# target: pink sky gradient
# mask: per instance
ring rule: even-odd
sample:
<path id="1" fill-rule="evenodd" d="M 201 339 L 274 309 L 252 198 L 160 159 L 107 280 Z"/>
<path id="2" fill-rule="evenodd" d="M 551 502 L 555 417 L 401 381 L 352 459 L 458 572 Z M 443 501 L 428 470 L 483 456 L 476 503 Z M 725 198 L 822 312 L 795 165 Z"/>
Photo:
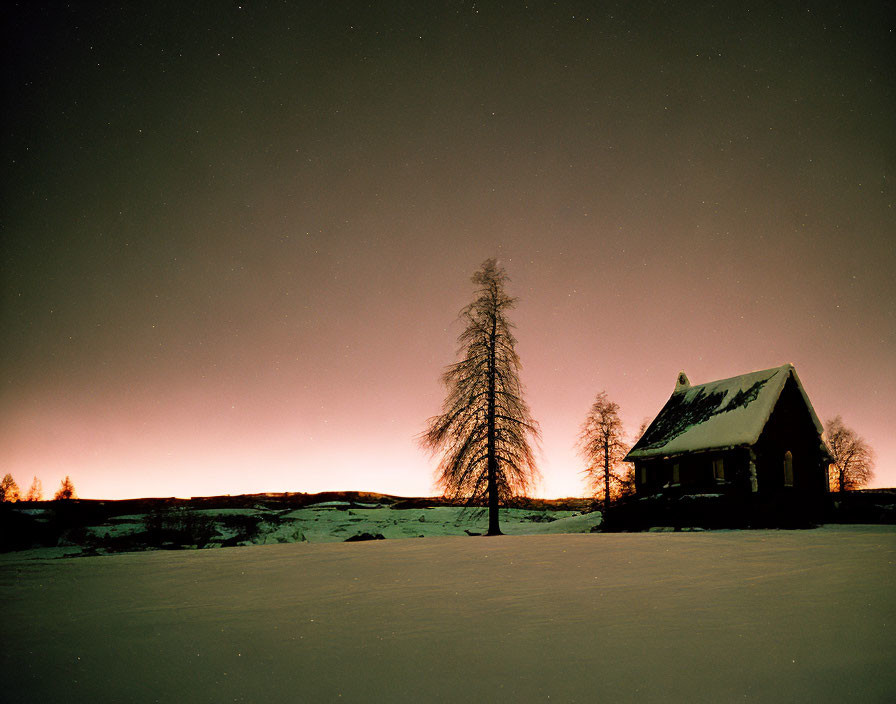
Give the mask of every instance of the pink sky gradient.
<path id="1" fill-rule="evenodd" d="M 574 12 L 567 6 L 426 8 L 407 5 L 312 7 L 224 6 L 213 14 L 165 3 L 138 14 L 119 7 L 18 9 L 10 16 L 4 153 L 0 466 L 25 489 L 36 474 L 50 495 L 67 474 L 81 496 L 95 498 L 354 489 L 408 495 L 431 495 L 435 460 L 416 448 L 415 437 L 441 408 L 439 375 L 455 358 L 458 312 L 472 297 L 469 277 L 486 257 L 497 256 L 509 275 L 527 399 L 543 430 L 541 496 L 582 495 L 574 438 L 595 394 L 604 389 L 619 405 L 630 433 L 661 409 L 683 368 L 694 384 L 793 362 L 821 420 L 841 415 L 877 452 L 876 486 L 896 486 L 896 282 L 894 94 L 885 8 L 747 11 L 706 2 L 677 7 L 632 3 L 611 12 Z"/>

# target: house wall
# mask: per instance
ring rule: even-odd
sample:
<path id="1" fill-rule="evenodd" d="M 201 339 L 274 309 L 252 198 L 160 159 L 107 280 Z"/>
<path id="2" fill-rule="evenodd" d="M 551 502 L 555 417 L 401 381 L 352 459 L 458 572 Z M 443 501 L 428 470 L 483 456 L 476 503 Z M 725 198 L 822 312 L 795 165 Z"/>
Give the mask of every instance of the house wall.
<path id="1" fill-rule="evenodd" d="M 652 495 L 661 492 L 668 495 L 696 493 L 729 493 L 733 491 L 750 491 L 749 472 L 749 452 L 743 448 L 722 451 L 693 453 L 672 458 L 641 460 L 635 462 L 636 486 L 636 493 L 641 496 Z M 713 462 L 720 459 L 723 463 L 724 471 L 724 479 L 720 481 L 714 477 Z M 674 482 L 674 467 L 677 463 L 679 482 Z M 647 479 L 646 483 L 642 482 L 642 469 L 646 469 Z"/>
<path id="2" fill-rule="evenodd" d="M 819 498 L 827 495 L 828 488 L 827 475 L 827 465 L 820 447 L 821 439 L 799 390 L 792 377 L 787 382 L 763 432 L 755 447 L 759 494 L 767 495 L 797 495 L 809 498 Z M 792 453 L 793 487 L 785 486 L 785 454 L 788 450 Z"/>

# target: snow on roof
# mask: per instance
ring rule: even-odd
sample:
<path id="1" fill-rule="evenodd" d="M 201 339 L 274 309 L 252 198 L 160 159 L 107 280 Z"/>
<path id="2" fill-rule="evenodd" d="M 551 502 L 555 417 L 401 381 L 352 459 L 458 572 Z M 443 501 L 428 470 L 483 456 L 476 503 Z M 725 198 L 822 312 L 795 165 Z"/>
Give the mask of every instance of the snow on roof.
<path id="1" fill-rule="evenodd" d="M 814 424 L 820 435 L 823 430 L 793 366 L 785 365 L 699 385 L 691 386 L 683 372 L 679 376 L 672 396 L 626 457 L 627 461 L 657 456 L 670 456 L 696 451 L 752 445 L 756 443 L 774 408 L 788 379 L 793 378 L 807 406 Z"/>

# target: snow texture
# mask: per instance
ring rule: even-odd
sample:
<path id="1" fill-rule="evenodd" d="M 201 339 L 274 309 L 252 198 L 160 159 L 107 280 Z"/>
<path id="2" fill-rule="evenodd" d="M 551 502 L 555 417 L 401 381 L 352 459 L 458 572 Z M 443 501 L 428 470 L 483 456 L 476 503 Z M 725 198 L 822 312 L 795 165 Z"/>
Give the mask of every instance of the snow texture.
<path id="1" fill-rule="evenodd" d="M 486 510 L 448 506 L 408 509 L 400 509 L 377 505 L 334 501 L 314 504 L 298 509 L 240 508 L 176 509 L 158 514 L 158 518 L 180 526 L 180 532 L 167 537 L 166 547 L 202 547 L 209 548 L 299 542 L 341 542 L 365 534 L 391 539 L 475 535 L 487 533 L 488 519 Z M 99 524 L 84 525 L 80 533 L 67 533 L 64 539 L 65 555 L 105 554 L 146 548 L 147 521 L 153 517 L 149 513 L 108 518 Z M 601 524 L 602 512 L 581 513 L 569 510 L 503 508 L 499 511 L 501 530 L 508 535 L 545 534 L 588 532 Z M 202 518 L 200 529 L 190 530 L 185 526 Z M 28 552 L 39 556 L 45 548 Z"/>
<path id="2" fill-rule="evenodd" d="M 517 536 L 256 546 L 233 550 L 149 552 L 71 559 L 25 559 L 17 552 L 0 556 L 0 597 L 4 605 L 0 666 L 4 674 L 3 700 L 13 702 L 366 702 L 848 702 L 892 702 L 896 693 L 896 642 L 891 631 L 896 619 L 896 528 L 851 526 L 805 531 L 768 531 Z"/>
<path id="3" fill-rule="evenodd" d="M 806 404 L 819 435 L 824 432 L 792 364 L 782 366 L 694 386 L 690 386 L 684 373 L 680 373 L 672 396 L 638 442 L 626 457 L 628 461 L 658 456 L 672 456 L 689 452 L 755 445 L 766 424 L 789 378 L 793 378 Z"/>

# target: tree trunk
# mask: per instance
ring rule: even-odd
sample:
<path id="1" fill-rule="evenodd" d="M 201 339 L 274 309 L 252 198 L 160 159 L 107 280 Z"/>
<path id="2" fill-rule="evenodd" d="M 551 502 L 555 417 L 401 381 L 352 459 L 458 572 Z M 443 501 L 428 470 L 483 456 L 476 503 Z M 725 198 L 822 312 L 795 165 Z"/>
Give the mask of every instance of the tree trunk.
<path id="1" fill-rule="evenodd" d="M 605 438 L 604 445 L 604 472 L 605 488 L 604 509 L 605 513 L 608 509 L 610 500 L 610 485 L 609 462 L 609 442 L 607 438 Z"/>
<path id="2" fill-rule="evenodd" d="M 499 508 L 497 482 L 496 429 L 496 362 L 495 357 L 496 353 L 497 315 L 493 310 L 489 346 L 487 416 L 487 481 L 489 524 L 487 536 L 502 535 L 499 525 Z"/>

